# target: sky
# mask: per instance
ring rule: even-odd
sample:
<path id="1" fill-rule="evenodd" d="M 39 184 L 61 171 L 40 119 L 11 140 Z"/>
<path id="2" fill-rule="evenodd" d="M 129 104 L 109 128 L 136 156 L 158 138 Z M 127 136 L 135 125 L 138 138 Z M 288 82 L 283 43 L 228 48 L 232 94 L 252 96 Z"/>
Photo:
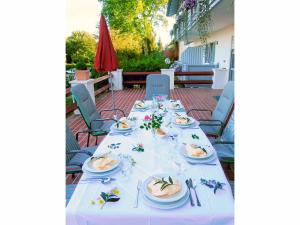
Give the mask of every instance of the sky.
<path id="1" fill-rule="evenodd" d="M 96 25 L 99 23 L 101 7 L 98 0 L 66 0 L 66 23 L 67 27 L 66 32 L 66 37 L 71 35 L 72 32 L 80 30 L 82 31 L 86 31 L 93 34 L 97 33 Z M 171 40 L 170 32 L 176 19 L 167 17 L 168 23 L 167 27 L 154 27 L 157 37 L 157 41 L 160 36 L 163 46 L 167 45 Z"/>

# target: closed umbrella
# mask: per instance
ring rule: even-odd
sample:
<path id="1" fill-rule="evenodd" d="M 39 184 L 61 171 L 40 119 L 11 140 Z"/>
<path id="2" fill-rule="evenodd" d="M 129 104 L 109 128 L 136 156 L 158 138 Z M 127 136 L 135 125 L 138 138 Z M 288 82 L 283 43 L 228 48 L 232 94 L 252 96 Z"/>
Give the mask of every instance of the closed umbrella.
<path id="1" fill-rule="evenodd" d="M 108 73 L 110 77 L 111 90 L 112 94 L 112 105 L 114 113 L 114 117 L 117 118 L 115 107 L 115 103 L 113 87 L 112 76 L 111 70 L 112 72 L 118 68 L 118 61 L 117 56 L 112 44 L 112 43 L 106 22 L 106 21 L 103 15 L 101 15 L 100 21 L 99 38 L 98 43 L 97 50 L 94 62 L 94 69 L 98 72 L 108 72 Z"/>

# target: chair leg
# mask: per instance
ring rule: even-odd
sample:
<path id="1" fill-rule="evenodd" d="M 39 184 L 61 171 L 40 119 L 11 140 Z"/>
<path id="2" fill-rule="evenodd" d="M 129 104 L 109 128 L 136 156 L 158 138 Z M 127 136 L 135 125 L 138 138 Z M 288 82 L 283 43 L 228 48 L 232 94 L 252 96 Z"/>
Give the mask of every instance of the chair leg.
<path id="1" fill-rule="evenodd" d="M 73 180 L 75 178 L 75 174 L 73 172 L 71 176 L 72 178 Z"/>
<path id="2" fill-rule="evenodd" d="M 88 148 L 89 146 L 90 133 L 88 133 L 87 146 Z"/>
<path id="3" fill-rule="evenodd" d="M 94 136 L 96 137 L 95 145 L 99 144 L 98 143 L 98 136 Z"/>

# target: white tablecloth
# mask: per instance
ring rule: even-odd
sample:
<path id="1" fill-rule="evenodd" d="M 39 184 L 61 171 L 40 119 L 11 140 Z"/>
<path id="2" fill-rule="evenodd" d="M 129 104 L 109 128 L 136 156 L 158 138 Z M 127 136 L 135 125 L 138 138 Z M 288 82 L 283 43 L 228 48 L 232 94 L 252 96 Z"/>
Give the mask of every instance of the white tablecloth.
<path id="1" fill-rule="evenodd" d="M 175 151 L 173 147 L 166 141 L 160 140 L 154 143 L 151 132 L 138 129 L 133 135 L 127 136 L 107 136 L 98 147 L 95 154 L 108 150 L 107 145 L 114 143 L 121 143 L 119 149 L 112 150 L 112 152 L 130 154 L 136 162 L 129 179 L 124 178 L 120 171 L 110 176 L 118 179 L 110 184 L 105 185 L 98 183 L 78 184 L 76 189 L 66 209 L 66 219 L 67 225 L 119 225 L 123 224 L 134 225 L 191 225 L 214 224 L 225 225 L 234 224 L 234 201 L 232 195 L 230 186 L 225 176 L 218 159 L 216 159 L 217 166 L 201 165 L 193 165 L 185 163 L 185 169 L 184 176 L 198 180 L 197 191 L 202 207 L 191 207 L 189 202 L 180 208 L 169 210 L 163 210 L 151 208 L 144 204 L 140 195 L 138 208 L 133 208 L 133 204 L 136 196 L 136 187 L 138 179 L 144 180 L 151 175 L 158 173 L 174 172 L 177 168 L 168 160 L 168 151 Z M 120 200 L 114 203 L 107 203 L 101 211 L 100 205 L 91 205 L 90 201 L 96 198 L 103 191 L 108 191 L 114 187 L 118 187 L 121 191 Z M 191 134 L 197 134 L 203 144 L 209 145 L 212 148 L 211 144 L 201 129 L 178 129 L 181 133 L 181 141 L 184 142 L 191 140 Z M 200 184 L 200 178 L 211 179 L 226 183 L 224 190 L 218 190 L 215 195 L 212 189 Z M 130 116 L 137 116 L 140 124 L 142 118 L 146 115 L 150 115 L 151 111 L 143 112 L 135 112 L 131 111 Z M 145 150 L 144 152 L 138 152 L 132 151 L 132 144 L 143 143 Z"/>

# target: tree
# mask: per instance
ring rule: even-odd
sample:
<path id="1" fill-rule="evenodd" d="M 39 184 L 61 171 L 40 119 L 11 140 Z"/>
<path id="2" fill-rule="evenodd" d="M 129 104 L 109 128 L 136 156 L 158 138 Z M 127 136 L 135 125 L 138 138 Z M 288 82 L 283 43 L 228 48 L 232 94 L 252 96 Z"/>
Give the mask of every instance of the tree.
<path id="1" fill-rule="evenodd" d="M 94 60 L 95 55 L 96 51 L 96 46 L 97 44 L 95 39 L 92 34 L 82 31 L 76 31 L 71 33 L 73 34 L 66 39 L 66 45 L 67 63 L 76 63 L 79 61 L 84 61 L 87 63 L 92 63 Z"/>
<path id="2" fill-rule="evenodd" d="M 127 1 L 119 0 L 98 0 L 103 3 L 102 13 L 106 17 L 108 22 L 111 29 L 118 30 L 119 34 L 127 34 L 131 33 L 140 38 L 140 44 L 142 48 L 142 53 L 147 54 L 156 49 L 155 36 L 153 28 L 154 26 L 159 24 L 166 25 L 167 22 L 165 18 L 165 10 L 168 0 L 125 0 Z"/>
<path id="3" fill-rule="evenodd" d="M 114 49 L 118 51 L 126 50 L 133 51 L 137 53 L 142 53 L 142 48 L 140 44 L 141 42 L 141 38 L 131 33 L 123 34 L 125 33 L 120 33 L 118 30 L 110 29 L 110 34 L 114 48 Z"/>

